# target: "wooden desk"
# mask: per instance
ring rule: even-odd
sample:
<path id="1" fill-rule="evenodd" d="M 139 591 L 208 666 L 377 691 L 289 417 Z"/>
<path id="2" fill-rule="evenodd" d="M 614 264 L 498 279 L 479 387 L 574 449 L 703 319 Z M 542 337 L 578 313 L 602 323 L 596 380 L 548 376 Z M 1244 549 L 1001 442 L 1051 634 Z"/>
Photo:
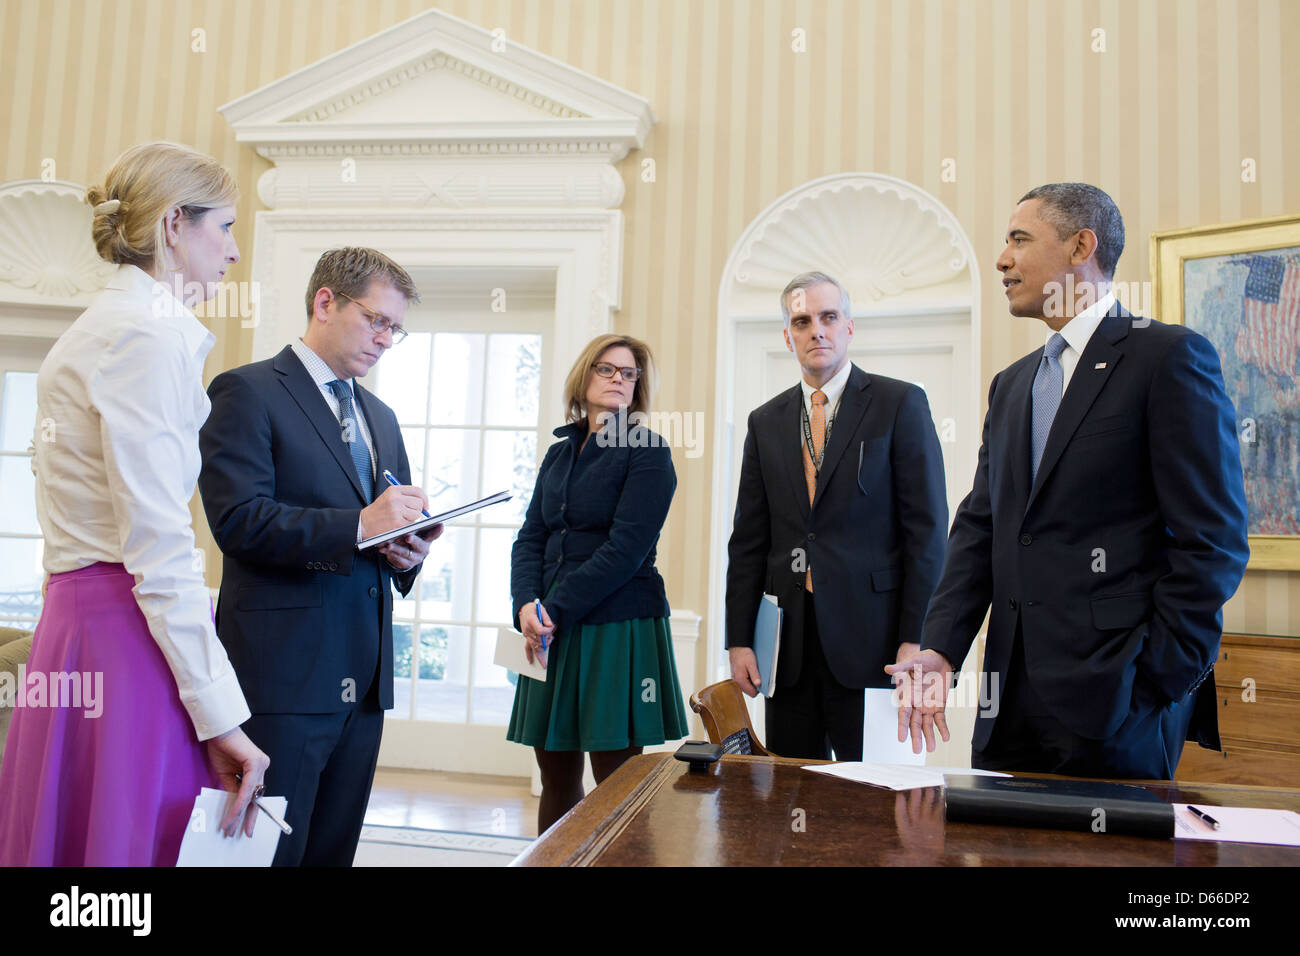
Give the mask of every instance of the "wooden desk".
<path id="1" fill-rule="evenodd" d="M 693 774 L 669 753 L 634 757 L 545 833 L 542 838 L 514 862 L 522 866 L 817 866 L 840 865 L 875 866 L 1169 866 L 1300 865 L 1300 848 L 1167 840 L 1042 829 L 1015 829 L 945 821 L 942 791 L 937 788 L 897 793 L 801 770 L 806 761 L 766 757 L 723 757 L 708 774 Z M 1234 805 L 1300 810 L 1300 790 L 1178 782 L 1142 784 L 1166 800 L 1202 805 Z"/>

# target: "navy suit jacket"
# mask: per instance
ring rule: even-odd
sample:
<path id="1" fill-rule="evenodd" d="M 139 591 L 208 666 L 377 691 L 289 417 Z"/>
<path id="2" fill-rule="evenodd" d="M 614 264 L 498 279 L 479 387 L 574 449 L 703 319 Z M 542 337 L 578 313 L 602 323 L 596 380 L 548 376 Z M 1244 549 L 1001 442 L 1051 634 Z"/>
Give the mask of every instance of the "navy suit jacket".
<path id="1" fill-rule="evenodd" d="M 803 602 L 806 598 L 804 566 L 811 567 L 818 630 L 828 666 L 838 681 L 848 688 L 893 686 L 883 667 L 894 662 L 900 643 L 919 642 L 924 613 L 941 571 L 948 515 L 942 454 L 925 394 L 917 385 L 866 372 L 853 365 L 841 397 L 810 507 L 802 456 L 802 387 L 796 384 L 753 411 L 749 417 L 729 553 L 726 599 L 726 647 L 751 647 L 758 605 L 764 592 L 775 595 L 784 611 L 777 687 L 797 683 L 803 656 Z"/>
<path id="2" fill-rule="evenodd" d="M 378 552 L 355 550 L 359 515 L 366 502 L 338 421 L 320 390 L 289 346 L 274 357 L 222 373 L 208 387 L 212 410 L 200 434 L 202 466 L 198 484 L 208 521 L 223 556 L 223 574 L 217 609 L 217 627 L 253 713 L 329 713 L 355 708 L 377 680 L 380 707 L 393 707 L 392 583 L 405 596 L 420 568 L 397 573 Z M 408 461 L 394 412 L 358 383 L 354 394 L 373 439 L 377 474 L 387 467 L 405 485 L 411 480 Z"/>
<path id="3" fill-rule="evenodd" d="M 1053 421 L 1035 481 L 1030 481 L 1031 387 L 1044 350 L 1038 348 L 993 378 L 975 480 L 952 525 L 943 574 L 925 621 L 923 647 L 937 649 L 959 668 L 991 604 L 984 672 L 998 675 L 997 698 L 1008 669 L 1017 623 L 1022 627 L 1026 668 L 1035 691 L 1062 724 L 1080 736 L 1105 740 L 1116 733 L 1135 699 L 1163 708 L 1199 692 L 1187 738 L 1218 748 L 1212 672 L 1221 637 L 1221 607 L 1239 585 L 1248 557 L 1246 505 L 1234 410 L 1225 392 L 1218 355 L 1207 339 L 1182 326 L 1135 318 L 1117 303 L 1096 329 L 1080 358 Z M 988 742 L 996 715 L 991 708 L 978 715 L 972 746 L 981 751 Z"/>

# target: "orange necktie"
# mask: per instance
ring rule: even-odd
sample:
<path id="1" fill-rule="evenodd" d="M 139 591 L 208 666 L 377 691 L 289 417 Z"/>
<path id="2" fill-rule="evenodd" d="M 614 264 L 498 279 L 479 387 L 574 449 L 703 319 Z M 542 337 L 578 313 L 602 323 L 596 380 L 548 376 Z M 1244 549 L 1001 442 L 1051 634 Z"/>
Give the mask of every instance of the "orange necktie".
<path id="1" fill-rule="evenodd" d="M 801 442 L 805 477 L 808 490 L 810 508 L 815 496 L 817 477 L 817 469 L 813 459 L 814 454 L 818 462 L 822 458 L 825 440 L 826 424 L 825 406 L 827 398 L 824 392 L 817 390 L 812 393 L 811 400 L 812 409 L 809 422 L 813 449 L 813 455 L 810 455 L 807 442 Z M 809 593 L 813 591 L 810 565 L 806 571 L 805 586 Z"/>

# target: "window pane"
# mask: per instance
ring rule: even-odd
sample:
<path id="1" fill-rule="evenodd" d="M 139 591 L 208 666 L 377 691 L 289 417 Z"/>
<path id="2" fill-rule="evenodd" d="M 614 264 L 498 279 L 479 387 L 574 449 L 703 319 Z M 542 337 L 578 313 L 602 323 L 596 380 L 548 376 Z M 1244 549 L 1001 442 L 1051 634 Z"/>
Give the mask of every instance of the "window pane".
<path id="1" fill-rule="evenodd" d="M 420 588 L 422 617 L 427 620 L 454 620 L 467 621 L 471 618 L 472 572 L 474 565 L 474 528 L 447 526 L 440 537 L 433 542 L 417 581 Z M 496 616 L 507 613 L 508 607 L 503 607 Z"/>
<path id="2" fill-rule="evenodd" d="M 44 577 L 44 571 L 41 563 L 43 548 L 43 540 L 0 538 L 0 618 L 39 618 L 42 604 L 41 587 Z"/>
<path id="3" fill-rule="evenodd" d="M 36 514 L 34 485 L 35 477 L 32 472 L 32 458 L 26 454 L 16 455 L 0 455 L 0 502 L 4 503 L 0 513 L 0 532 L 32 534 L 39 534 L 40 530 Z"/>
<path id="4" fill-rule="evenodd" d="M 439 333 L 434 336 L 432 386 L 431 424 L 481 424 L 485 336 L 481 334 L 457 333 Z"/>
<path id="5" fill-rule="evenodd" d="M 424 488 L 430 499 L 430 511 L 434 514 L 468 503 L 479 497 L 478 467 L 480 431 L 466 429 L 432 429 L 429 433 L 429 472 L 426 476 Z"/>
<path id="6" fill-rule="evenodd" d="M 541 337 L 537 335 L 514 335 L 498 334 L 490 337 L 489 346 L 486 403 L 486 425 L 521 425 L 536 426 L 538 419 L 538 405 L 541 370 Z"/>
<path id="7" fill-rule="evenodd" d="M 510 490 L 514 496 L 510 501 L 485 511 L 482 520 L 494 523 L 523 522 L 533 489 L 537 470 L 537 433 L 533 431 L 490 431 L 484 433 L 484 464 L 481 494 L 486 495 L 503 489 Z"/>
<path id="8" fill-rule="evenodd" d="M 394 709 L 387 715 L 387 719 L 409 719 L 411 712 L 410 706 L 411 696 L 411 653 L 412 641 L 415 625 L 411 623 L 395 621 L 393 625 L 394 647 Z"/>
<path id="9" fill-rule="evenodd" d="M 512 710 L 515 688 L 509 671 L 493 662 L 498 628 L 475 628 L 475 647 L 474 678 L 471 701 L 471 721 L 476 723 L 507 725 Z"/>
<path id="10" fill-rule="evenodd" d="M 518 529 L 481 529 L 478 570 L 478 597 L 476 621 L 506 624 L 510 622 L 510 560 L 512 547 Z"/>
<path id="11" fill-rule="evenodd" d="M 416 697 L 416 719 L 462 723 L 466 721 L 469 645 L 469 627 L 422 624 L 419 629 L 418 648 L 418 675 Z"/>
<path id="12" fill-rule="evenodd" d="M 411 333 L 401 345 L 389 349 L 375 369 L 378 379 L 376 391 L 380 399 L 390 406 L 401 424 L 423 424 L 427 421 L 428 391 L 431 333 Z"/>
<path id="13" fill-rule="evenodd" d="M 0 392 L 0 450 L 25 452 L 33 440 L 37 407 L 36 394 L 37 373 L 8 371 L 4 374 L 3 388 Z"/>
<path id="14" fill-rule="evenodd" d="M 402 428 L 401 432 L 411 471 L 411 480 L 414 485 L 423 488 L 424 484 L 424 447 L 427 430 L 423 428 Z"/>

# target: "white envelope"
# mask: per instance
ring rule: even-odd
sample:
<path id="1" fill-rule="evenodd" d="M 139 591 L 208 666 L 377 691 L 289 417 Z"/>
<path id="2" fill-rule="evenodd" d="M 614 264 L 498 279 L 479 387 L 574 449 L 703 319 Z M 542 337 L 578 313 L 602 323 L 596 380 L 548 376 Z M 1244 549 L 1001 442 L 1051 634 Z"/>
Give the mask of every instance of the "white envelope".
<path id="1" fill-rule="evenodd" d="M 525 639 L 522 634 L 510 628 L 498 628 L 498 637 L 494 657 L 494 663 L 524 676 L 543 682 L 547 681 L 547 670 L 540 663 L 529 663 L 525 653 Z M 542 661 L 546 660 L 547 652 L 542 652 L 540 656 Z"/>
<path id="2" fill-rule="evenodd" d="M 204 787 L 198 794 L 180 849 L 177 867 L 270 867 L 282 832 L 270 818 L 260 811 L 251 839 L 244 834 L 242 824 L 235 837 L 227 838 L 221 831 L 220 824 L 235 794 L 229 791 Z M 283 820 L 287 809 L 286 797 L 263 796 L 261 801 Z"/>

